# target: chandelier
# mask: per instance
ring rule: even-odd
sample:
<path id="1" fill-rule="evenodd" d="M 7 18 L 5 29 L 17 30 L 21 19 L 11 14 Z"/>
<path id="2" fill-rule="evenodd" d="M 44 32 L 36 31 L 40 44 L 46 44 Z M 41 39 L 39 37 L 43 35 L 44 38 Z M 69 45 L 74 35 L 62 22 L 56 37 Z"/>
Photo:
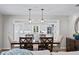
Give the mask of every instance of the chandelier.
<path id="1" fill-rule="evenodd" d="M 44 20 L 43 15 L 43 10 L 45 9 L 41 9 L 42 13 L 41 23 L 42 22 L 43 24 Z"/>
<path id="2" fill-rule="evenodd" d="M 33 9 L 28 9 L 29 11 L 29 23 L 33 22 L 31 20 L 31 10 Z"/>
<path id="3" fill-rule="evenodd" d="M 41 23 L 45 22 L 44 21 L 44 19 L 43 15 L 44 17 L 43 13 L 44 9 L 41 9 L 41 13 L 42 11 L 41 16 Z M 28 9 L 29 11 L 29 23 L 32 23 L 31 16 L 31 10 L 33 9 Z"/>

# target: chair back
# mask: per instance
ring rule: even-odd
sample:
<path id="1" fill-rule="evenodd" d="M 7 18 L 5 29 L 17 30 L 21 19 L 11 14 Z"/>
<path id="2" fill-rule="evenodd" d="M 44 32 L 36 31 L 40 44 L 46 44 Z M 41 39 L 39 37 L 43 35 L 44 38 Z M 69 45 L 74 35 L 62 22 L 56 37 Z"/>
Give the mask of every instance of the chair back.
<path id="1" fill-rule="evenodd" d="M 13 42 L 12 38 L 9 36 L 8 35 L 9 45 L 10 43 L 10 48 L 12 48 L 11 42 L 12 43 Z"/>
<path id="2" fill-rule="evenodd" d="M 53 43 L 53 37 L 40 37 L 40 41 L 41 43 L 45 43 L 50 42 L 48 43 Z"/>
<path id="3" fill-rule="evenodd" d="M 20 37 L 19 42 L 22 43 L 32 43 L 32 39 L 34 38 L 31 37 Z"/>
<path id="4" fill-rule="evenodd" d="M 53 37 L 40 37 L 40 43 L 43 43 L 41 44 L 40 44 L 38 48 L 39 50 L 43 50 L 47 49 L 51 51 L 52 51 L 53 47 Z"/>
<path id="5" fill-rule="evenodd" d="M 32 48 L 32 44 L 29 43 L 32 43 L 32 39 L 34 38 L 30 37 L 20 37 L 19 40 L 20 44 L 20 48 L 28 49 L 28 46 Z"/>
<path id="6" fill-rule="evenodd" d="M 64 37 L 63 35 L 60 40 L 60 43 L 63 41 Z"/>
<path id="7" fill-rule="evenodd" d="M 11 37 L 9 35 L 8 37 L 9 43 L 11 43 L 13 41 Z"/>

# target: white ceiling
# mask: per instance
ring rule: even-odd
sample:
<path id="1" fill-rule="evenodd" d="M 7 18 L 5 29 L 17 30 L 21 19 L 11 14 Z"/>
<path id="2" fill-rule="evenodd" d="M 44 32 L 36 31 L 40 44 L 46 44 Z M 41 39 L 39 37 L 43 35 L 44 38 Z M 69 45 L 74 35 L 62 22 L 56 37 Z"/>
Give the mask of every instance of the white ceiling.
<path id="1" fill-rule="evenodd" d="M 41 10 L 42 8 L 45 9 L 44 12 L 44 14 L 49 15 L 70 15 L 79 14 L 79 7 L 77 7 L 73 4 L 0 4 L 0 13 L 4 15 L 28 15 L 28 9 L 31 8 L 32 10 L 32 15 L 37 15 L 41 14 Z"/>

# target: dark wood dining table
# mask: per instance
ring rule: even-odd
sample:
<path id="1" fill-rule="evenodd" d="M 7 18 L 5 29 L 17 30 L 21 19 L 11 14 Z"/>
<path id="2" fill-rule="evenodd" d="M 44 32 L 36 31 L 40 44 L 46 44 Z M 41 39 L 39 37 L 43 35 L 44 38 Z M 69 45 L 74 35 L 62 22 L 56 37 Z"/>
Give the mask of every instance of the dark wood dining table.
<path id="1" fill-rule="evenodd" d="M 17 45 L 26 44 L 50 44 L 51 46 L 50 52 L 54 51 L 53 50 L 53 44 L 60 44 L 60 42 L 48 42 L 44 43 L 38 42 L 33 42 L 29 43 L 31 42 L 23 43 L 17 42 L 13 42 L 11 43 L 11 47 L 12 49 L 13 45 Z M 52 38 L 50 37 L 44 37 L 47 38 Z M 22 38 L 24 39 L 24 37 L 19 37 Z M 53 38 L 52 39 L 53 41 Z"/>

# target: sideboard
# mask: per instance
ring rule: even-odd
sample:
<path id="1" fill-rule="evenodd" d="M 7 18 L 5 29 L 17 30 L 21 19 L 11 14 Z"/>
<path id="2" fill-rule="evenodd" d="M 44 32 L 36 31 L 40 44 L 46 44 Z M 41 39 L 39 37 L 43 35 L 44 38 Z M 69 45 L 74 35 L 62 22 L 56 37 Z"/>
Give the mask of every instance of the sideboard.
<path id="1" fill-rule="evenodd" d="M 67 37 L 66 40 L 66 51 L 79 51 L 79 40 L 78 40 L 71 38 Z"/>

